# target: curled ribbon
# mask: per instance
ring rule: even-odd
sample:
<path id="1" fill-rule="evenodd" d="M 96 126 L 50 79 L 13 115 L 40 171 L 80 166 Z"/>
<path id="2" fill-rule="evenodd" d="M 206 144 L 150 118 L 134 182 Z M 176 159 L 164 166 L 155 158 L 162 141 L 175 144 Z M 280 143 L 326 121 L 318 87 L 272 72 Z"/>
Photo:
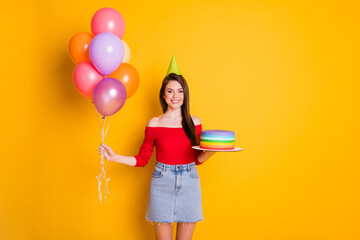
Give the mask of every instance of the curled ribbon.
<path id="1" fill-rule="evenodd" d="M 101 155 L 100 160 L 100 166 L 101 170 L 100 174 L 96 177 L 98 181 L 98 195 L 100 203 L 104 203 L 107 197 L 110 193 L 108 183 L 110 179 L 111 178 L 108 178 L 106 174 L 107 170 L 107 165 L 109 161 L 108 160 L 104 161 L 104 157 L 105 156 Z M 106 123 L 106 119 L 104 115 L 102 118 L 104 121 L 103 120 L 103 124 L 101 128 L 100 123 L 96 109 L 95 109 L 99 126 L 102 142 L 103 143 L 109 127 L 111 119 L 112 116 L 111 116 L 105 132 L 104 131 Z"/>

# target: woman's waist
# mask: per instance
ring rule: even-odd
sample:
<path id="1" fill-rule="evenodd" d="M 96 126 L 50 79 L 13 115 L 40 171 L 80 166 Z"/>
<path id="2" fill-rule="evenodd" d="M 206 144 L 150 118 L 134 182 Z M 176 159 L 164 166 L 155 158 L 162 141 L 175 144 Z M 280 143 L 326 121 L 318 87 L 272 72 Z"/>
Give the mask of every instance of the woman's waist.
<path id="1" fill-rule="evenodd" d="M 178 171 L 189 171 L 192 169 L 190 168 L 196 167 L 196 165 L 194 161 L 193 161 L 189 163 L 165 163 L 161 161 L 157 161 L 156 163 L 156 167 L 159 167 L 163 169 L 163 170 Z"/>

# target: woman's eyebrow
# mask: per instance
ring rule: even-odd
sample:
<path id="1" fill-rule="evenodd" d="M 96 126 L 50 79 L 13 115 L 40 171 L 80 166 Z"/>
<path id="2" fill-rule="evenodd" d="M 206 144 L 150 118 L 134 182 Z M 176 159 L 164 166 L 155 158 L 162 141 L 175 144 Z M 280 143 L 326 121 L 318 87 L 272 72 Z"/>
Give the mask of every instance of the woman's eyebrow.
<path id="1" fill-rule="evenodd" d="M 165 90 L 174 90 L 172 88 L 168 88 Z M 183 90 L 183 88 L 178 88 L 180 89 L 176 89 L 179 90 Z"/>

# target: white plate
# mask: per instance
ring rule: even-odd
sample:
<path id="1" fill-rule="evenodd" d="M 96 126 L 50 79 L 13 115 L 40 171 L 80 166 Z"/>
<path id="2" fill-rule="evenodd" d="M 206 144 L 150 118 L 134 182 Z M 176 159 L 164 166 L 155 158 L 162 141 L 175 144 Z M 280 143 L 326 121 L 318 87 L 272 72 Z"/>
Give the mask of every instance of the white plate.
<path id="1" fill-rule="evenodd" d="M 244 149 L 236 147 L 234 149 L 226 150 L 218 150 L 208 149 L 200 148 L 200 146 L 192 146 L 193 149 L 198 150 L 208 151 L 219 152 L 232 152 L 241 151 Z"/>

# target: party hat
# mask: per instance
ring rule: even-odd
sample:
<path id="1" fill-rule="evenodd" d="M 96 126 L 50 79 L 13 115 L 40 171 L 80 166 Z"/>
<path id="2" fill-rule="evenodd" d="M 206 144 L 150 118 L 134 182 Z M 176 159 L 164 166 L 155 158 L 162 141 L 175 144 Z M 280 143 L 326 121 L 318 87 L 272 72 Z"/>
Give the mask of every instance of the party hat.
<path id="1" fill-rule="evenodd" d="M 167 74 L 168 76 L 171 73 L 175 73 L 179 75 L 182 75 L 178 66 L 176 60 L 174 56 L 173 55 L 171 61 Z"/>

